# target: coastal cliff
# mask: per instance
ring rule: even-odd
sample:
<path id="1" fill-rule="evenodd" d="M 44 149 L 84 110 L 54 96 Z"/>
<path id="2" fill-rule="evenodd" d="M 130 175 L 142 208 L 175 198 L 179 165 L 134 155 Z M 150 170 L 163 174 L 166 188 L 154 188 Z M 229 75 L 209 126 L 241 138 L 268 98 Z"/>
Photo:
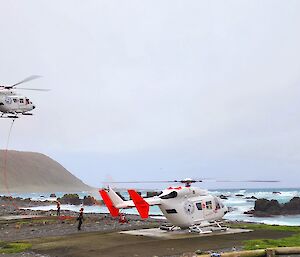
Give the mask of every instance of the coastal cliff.
<path id="1" fill-rule="evenodd" d="M 92 189 L 72 174 L 60 164 L 46 155 L 40 153 L 9 150 L 7 153 L 7 165 L 6 172 L 4 172 L 4 151 L 0 149 L 0 177 L 1 175 L 0 184 L 0 192 L 5 194 L 8 190 L 12 193 L 31 192 L 59 192 L 84 191 Z"/>

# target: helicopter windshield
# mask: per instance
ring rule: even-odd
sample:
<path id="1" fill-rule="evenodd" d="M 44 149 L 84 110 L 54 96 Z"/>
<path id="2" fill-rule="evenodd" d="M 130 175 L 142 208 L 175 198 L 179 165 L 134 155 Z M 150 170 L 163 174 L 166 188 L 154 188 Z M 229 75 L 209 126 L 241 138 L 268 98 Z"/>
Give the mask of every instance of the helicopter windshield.
<path id="1" fill-rule="evenodd" d="M 170 193 L 166 195 L 160 196 L 161 199 L 167 199 L 176 198 L 178 194 L 176 191 L 174 191 L 170 192 Z"/>

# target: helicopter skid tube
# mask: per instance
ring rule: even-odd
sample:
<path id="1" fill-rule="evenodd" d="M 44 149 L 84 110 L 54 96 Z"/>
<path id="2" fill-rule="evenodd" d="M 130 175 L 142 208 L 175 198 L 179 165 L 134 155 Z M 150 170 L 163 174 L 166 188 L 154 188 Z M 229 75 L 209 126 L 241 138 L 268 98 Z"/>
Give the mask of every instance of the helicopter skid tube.
<path id="1" fill-rule="evenodd" d="M 181 228 L 177 226 L 171 225 L 165 224 L 167 225 L 162 225 L 159 227 L 161 230 L 170 231 L 180 230 Z"/>
<path id="2" fill-rule="evenodd" d="M 9 115 L 5 116 L 0 116 L 0 118 L 7 119 L 7 118 L 10 119 L 15 119 L 19 118 L 19 116 L 13 115 Z"/>
<path id="3" fill-rule="evenodd" d="M 202 234 L 206 234 L 211 233 L 217 231 L 226 231 L 229 229 L 226 227 L 222 227 L 220 222 L 215 221 L 210 224 L 205 226 L 197 225 L 191 226 L 189 229 L 190 233 L 191 232 Z M 204 230 L 204 228 L 208 228 L 208 230 Z"/>

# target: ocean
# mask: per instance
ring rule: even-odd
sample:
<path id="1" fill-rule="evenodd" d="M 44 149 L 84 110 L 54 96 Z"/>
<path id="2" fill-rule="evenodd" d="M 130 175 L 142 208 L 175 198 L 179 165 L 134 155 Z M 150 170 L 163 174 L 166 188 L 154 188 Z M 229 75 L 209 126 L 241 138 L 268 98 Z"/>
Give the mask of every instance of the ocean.
<path id="1" fill-rule="evenodd" d="M 277 216 L 271 217 L 251 217 L 243 213 L 248 210 L 253 209 L 255 200 L 244 198 L 253 196 L 257 198 L 274 199 L 278 200 L 281 203 L 286 203 L 294 197 L 296 196 L 300 196 L 300 188 L 270 188 L 268 189 L 230 189 L 208 190 L 212 194 L 218 196 L 222 194 L 228 196 L 228 199 L 222 200 L 225 205 L 232 208 L 233 210 L 224 216 L 225 219 L 233 221 L 238 221 L 257 222 L 267 224 L 281 225 L 296 226 L 300 226 L 300 215 Z M 11 194 L 13 197 L 30 198 L 34 200 L 46 201 L 45 200 L 55 201 L 57 198 L 50 198 L 50 193 L 31 193 L 29 194 Z M 103 205 L 101 206 L 84 206 L 86 213 L 108 213 L 107 208 Z M 47 206 L 40 206 L 29 208 L 33 210 L 56 210 L 56 204 L 54 203 Z M 81 199 L 82 198 L 87 195 L 91 195 L 100 200 L 101 198 L 98 192 L 77 192 Z M 65 210 L 79 211 L 81 206 L 67 205 L 62 205 L 60 209 Z M 150 206 L 150 215 L 162 215 L 160 209 L 156 206 Z M 138 214 L 135 208 L 132 209 L 124 210 L 124 213 L 133 214 Z M 64 195 L 64 192 L 58 192 L 55 196 L 60 197 Z M 125 197 L 128 196 L 127 192 L 121 192 Z M 272 192 L 281 192 L 276 195 Z M 235 196 L 239 194 L 244 196 Z M 142 190 L 142 195 L 145 194 Z"/>

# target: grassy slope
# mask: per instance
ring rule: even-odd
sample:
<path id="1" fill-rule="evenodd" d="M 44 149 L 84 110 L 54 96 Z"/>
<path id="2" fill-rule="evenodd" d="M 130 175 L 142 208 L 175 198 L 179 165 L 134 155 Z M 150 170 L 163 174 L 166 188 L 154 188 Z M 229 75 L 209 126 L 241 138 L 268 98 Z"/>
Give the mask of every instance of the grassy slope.
<path id="1" fill-rule="evenodd" d="M 300 246 L 300 227 L 292 226 L 276 226 L 272 225 L 254 224 L 245 224 L 243 225 L 236 225 L 233 227 L 239 227 L 247 229 L 262 230 L 271 230 L 282 231 L 295 232 L 292 236 L 284 238 L 278 239 L 264 239 L 248 240 L 244 242 L 244 248 L 247 250 L 263 249 L 267 248 L 280 247 L 287 247 Z"/>

